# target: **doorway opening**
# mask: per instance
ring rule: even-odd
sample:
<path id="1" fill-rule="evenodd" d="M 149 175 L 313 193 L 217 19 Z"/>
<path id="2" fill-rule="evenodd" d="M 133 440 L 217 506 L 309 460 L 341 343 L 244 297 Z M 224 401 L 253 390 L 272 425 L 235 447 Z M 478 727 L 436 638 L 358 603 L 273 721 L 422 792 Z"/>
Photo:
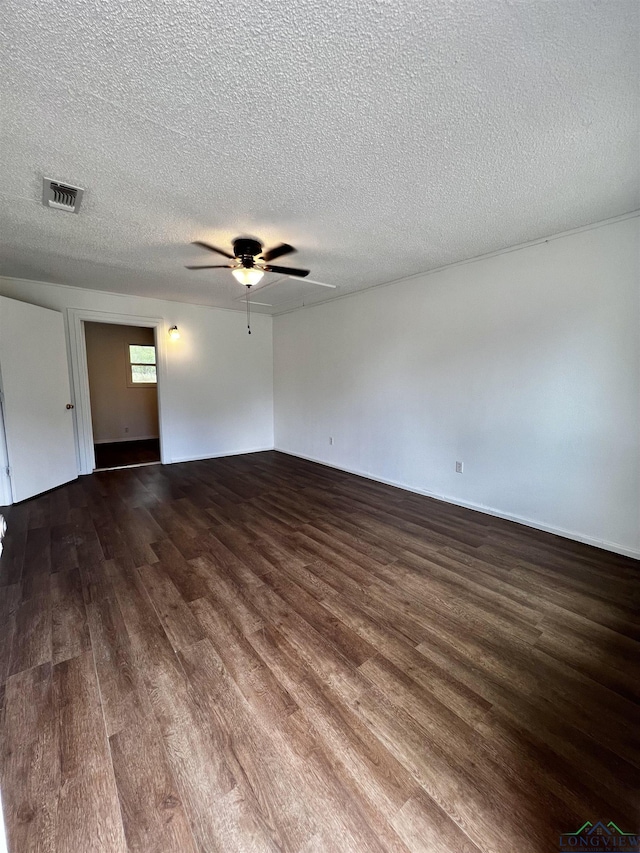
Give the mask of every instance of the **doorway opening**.
<path id="1" fill-rule="evenodd" d="M 154 328 L 84 321 L 92 428 L 96 471 L 156 463 L 160 462 L 160 433 L 158 409 L 158 362 Z"/>

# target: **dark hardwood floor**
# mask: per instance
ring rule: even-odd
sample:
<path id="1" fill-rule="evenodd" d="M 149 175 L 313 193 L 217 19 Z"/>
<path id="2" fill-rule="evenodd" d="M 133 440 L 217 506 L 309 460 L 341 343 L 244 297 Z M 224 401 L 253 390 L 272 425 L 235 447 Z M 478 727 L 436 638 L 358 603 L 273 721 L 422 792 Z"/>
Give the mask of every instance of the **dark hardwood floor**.
<path id="1" fill-rule="evenodd" d="M 95 469 L 104 469 L 124 466 L 144 464 L 160 461 L 160 444 L 159 439 L 152 439 L 107 443 L 94 445 L 95 459 Z"/>
<path id="2" fill-rule="evenodd" d="M 10 851 L 159 851 L 230 851 L 494 853 L 548 853 L 559 849 L 559 835 L 601 819 L 629 832 L 640 830 L 639 565 L 632 560 L 273 452 L 210 461 L 97 473 L 6 511 L 9 528 L 0 565 L 0 672 L 3 684 L 0 779 Z"/>

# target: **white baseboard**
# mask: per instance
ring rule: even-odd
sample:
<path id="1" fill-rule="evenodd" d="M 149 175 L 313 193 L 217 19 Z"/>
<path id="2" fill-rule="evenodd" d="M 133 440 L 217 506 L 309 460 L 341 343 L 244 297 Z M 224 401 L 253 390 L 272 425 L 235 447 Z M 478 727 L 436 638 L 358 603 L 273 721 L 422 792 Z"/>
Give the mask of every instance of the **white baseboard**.
<path id="1" fill-rule="evenodd" d="M 399 482 L 379 477 L 357 470 L 338 466 L 320 459 L 275 447 L 273 449 L 284 454 L 303 459 L 328 467 L 388 485 L 413 493 L 510 521 L 535 529 L 616 553 L 625 556 L 640 560 L 640 550 L 628 548 L 620 544 L 598 539 L 576 532 L 556 527 L 480 504 L 474 503 L 416 488 L 411 487 Z"/>
<path id="2" fill-rule="evenodd" d="M 200 461 L 212 459 L 262 452 L 274 450 L 273 444 L 269 446 L 261 447 L 219 453 L 194 456 L 172 458 L 169 464 L 193 461 Z"/>
<path id="3" fill-rule="evenodd" d="M 159 435 L 130 436 L 128 434 L 120 438 L 115 438 L 96 440 L 93 443 L 97 445 L 128 442 L 131 441 L 138 441 L 155 439 L 159 439 Z"/>

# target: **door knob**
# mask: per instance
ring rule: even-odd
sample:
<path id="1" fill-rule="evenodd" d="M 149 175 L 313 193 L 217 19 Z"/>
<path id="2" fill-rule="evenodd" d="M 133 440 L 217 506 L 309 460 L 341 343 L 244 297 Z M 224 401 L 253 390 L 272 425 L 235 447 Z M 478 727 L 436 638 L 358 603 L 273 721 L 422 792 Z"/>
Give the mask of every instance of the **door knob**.
<path id="1" fill-rule="evenodd" d="M 70 403 L 66 404 L 66 409 L 69 410 L 73 409 L 74 407 L 74 405 Z"/>

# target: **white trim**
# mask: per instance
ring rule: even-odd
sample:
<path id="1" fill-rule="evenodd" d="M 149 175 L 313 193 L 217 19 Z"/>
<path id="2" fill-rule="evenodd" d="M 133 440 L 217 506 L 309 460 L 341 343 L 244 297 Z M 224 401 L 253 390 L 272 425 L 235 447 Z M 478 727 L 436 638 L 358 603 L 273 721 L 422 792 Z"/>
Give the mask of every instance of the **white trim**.
<path id="1" fill-rule="evenodd" d="M 320 459 L 274 447 L 275 451 L 298 458 L 388 485 L 413 493 L 421 495 L 464 508 L 517 523 L 535 529 L 589 545 L 625 556 L 640 560 L 640 550 L 628 548 L 622 545 L 599 539 L 550 525 L 483 505 L 458 499 L 417 488 L 413 488 L 399 482 L 379 477 L 354 469 L 342 467 Z"/>
<path id="2" fill-rule="evenodd" d="M 84 329 L 84 322 L 93 322 L 153 328 L 155 332 L 155 342 L 157 357 L 157 372 L 158 412 L 160 428 L 160 448 L 161 462 L 164 464 L 168 456 L 165 437 L 166 430 L 163 425 L 163 392 L 166 386 L 167 372 L 166 347 L 166 336 L 162 334 L 167 320 L 161 318 L 82 309 L 66 308 L 69 345 L 69 357 L 76 429 L 76 437 L 78 452 L 78 469 L 80 474 L 91 474 L 95 468 L 94 443 L 91 416 L 86 344 Z"/>
<path id="3" fill-rule="evenodd" d="M 144 462 L 134 463 L 116 466 L 112 466 L 104 468 L 96 468 L 93 473 L 107 472 L 108 471 L 129 469 L 130 468 L 146 467 L 163 464 L 159 461 L 153 461 L 151 462 Z"/>
<path id="4" fill-rule="evenodd" d="M 159 435 L 153 435 L 131 436 L 127 435 L 122 438 L 113 438 L 97 440 L 94 440 L 94 445 L 99 445 L 119 443 L 125 443 L 150 440 L 159 438 Z"/>
<path id="5" fill-rule="evenodd" d="M 150 300 L 157 303 L 166 303 L 169 311 L 173 310 L 172 306 L 176 304 L 187 305 L 209 310 L 235 313 L 244 312 L 246 308 L 226 308 L 210 304 L 145 295 L 134 292 L 110 291 L 84 287 L 80 285 L 72 285 L 59 282 L 45 281 L 37 279 L 29 279 L 16 276 L 0 275 L 0 281 L 4 280 L 12 282 L 22 282 L 72 290 L 126 299 L 132 298 Z M 267 312 L 257 311 L 257 315 L 267 317 L 272 316 Z"/>
<path id="6" fill-rule="evenodd" d="M 0 376 L 0 506 L 10 506 L 13 502 L 13 495 L 11 478 L 7 473 L 7 469 L 9 465 L 9 461 L 4 423 L 1 373 Z"/>
<path id="7" fill-rule="evenodd" d="M 1 797 L 0 798 L 0 853 L 7 853 L 8 847 L 7 849 L 6 833 L 4 821 L 3 809 Z"/>
<path id="8" fill-rule="evenodd" d="M 200 461 L 241 455 L 261 452 L 272 451 L 275 449 L 273 445 L 241 450 L 196 456 L 179 457 L 171 459 L 171 463 L 178 463 L 194 461 Z"/>
<path id="9" fill-rule="evenodd" d="M 255 311 L 258 316 L 274 317 L 300 310 L 318 307 L 330 301 L 349 298 L 368 291 L 433 274 L 449 268 L 467 264 L 519 250 L 583 232 L 603 227 L 640 216 L 640 210 L 633 210 L 611 218 L 590 223 L 571 229 L 493 251 L 446 264 L 404 277 L 384 282 L 347 293 L 341 294 L 306 305 L 268 312 Z M 192 305 L 204 309 L 237 313 L 245 308 L 224 308 L 210 304 L 181 300 L 173 300 L 166 297 L 154 297 L 131 292 L 101 290 L 55 282 L 12 276 L 0 275 L 0 279 L 15 282 L 23 281 L 30 284 L 37 284 L 111 296 L 126 299 L 134 297 L 167 303 L 167 309 L 174 304 Z"/>
<path id="10" fill-rule="evenodd" d="M 611 225 L 640 216 L 640 210 L 634 210 L 621 215 L 529 241 L 479 255 L 455 261 L 417 273 L 373 285 L 313 302 L 307 305 L 300 305 L 270 312 L 270 316 L 275 317 L 301 310 L 314 308 L 335 301 L 350 298 L 372 290 L 418 279 L 438 273 L 451 268 L 472 264 L 483 260 L 518 251 L 588 231 Z"/>

